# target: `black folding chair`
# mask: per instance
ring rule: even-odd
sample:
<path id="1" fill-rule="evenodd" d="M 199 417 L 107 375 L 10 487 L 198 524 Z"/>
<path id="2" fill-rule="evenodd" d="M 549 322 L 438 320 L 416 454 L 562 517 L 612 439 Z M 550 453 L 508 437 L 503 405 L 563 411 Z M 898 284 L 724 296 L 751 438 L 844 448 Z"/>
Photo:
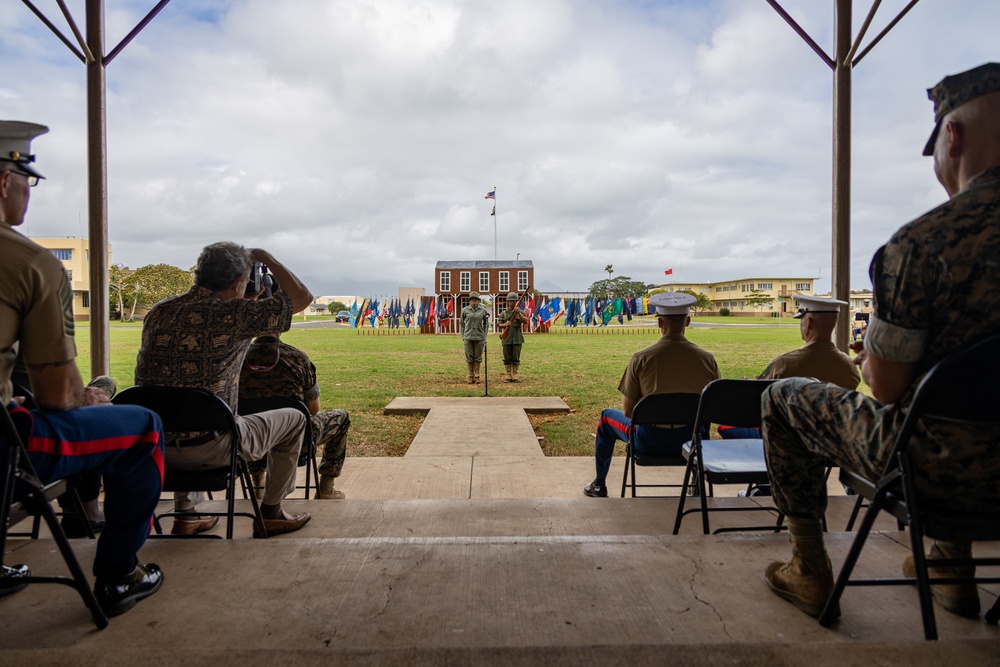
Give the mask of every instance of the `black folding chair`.
<path id="1" fill-rule="evenodd" d="M 696 394 L 655 394 L 641 398 L 633 408 L 626 449 L 626 458 L 622 486 L 621 497 L 625 497 L 625 493 L 631 471 L 631 497 L 636 497 L 636 488 L 681 488 L 682 484 L 636 484 L 636 466 L 678 467 L 686 465 L 686 460 L 680 453 L 675 457 L 657 457 L 635 452 L 635 441 L 636 427 L 642 425 L 650 426 L 667 424 L 692 430 L 700 396 Z"/>
<path id="2" fill-rule="evenodd" d="M 258 534 L 266 538 L 266 531 L 256 496 L 250 493 L 253 513 L 235 511 L 235 486 L 237 478 L 241 478 L 244 489 L 253 487 L 247 465 L 240 456 L 240 433 L 231 410 L 223 400 L 211 393 L 200 389 L 157 386 L 135 386 L 119 392 L 113 399 L 114 404 L 138 405 L 147 408 L 160 415 L 166 433 L 214 432 L 231 432 L 230 460 L 227 465 L 195 470 L 172 468 L 166 464 L 163 490 L 169 492 L 225 491 L 228 503 L 226 512 L 210 512 L 198 510 L 200 515 L 226 517 L 226 539 L 232 539 L 234 516 L 244 516 L 255 520 Z M 176 517 L 179 513 L 171 511 L 157 515 L 155 523 L 156 533 L 151 538 L 216 538 L 220 536 L 203 534 L 187 535 L 163 535 L 158 520 L 169 516 Z"/>
<path id="3" fill-rule="evenodd" d="M 685 510 L 686 493 L 681 494 L 672 534 L 678 534 L 684 515 L 695 512 L 701 512 L 704 534 L 710 534 L 709 512 L 760 511 L 778 512 L 775 507 L 708 507 L 707 497 L 714 494 L 714 485 L 735 484 L 747 485 L 748 493 L 753 487 L 769 484 L 768 472 L 761 439 L 743 439 L 711 440 L 703 437 L 701 429 L 695 429 L 691 443 L 685 444 L 682 452 L 687 461 L 683 484 L 685 489 L 692 488 L 700 497 L 700 508 Z M 707 384 L 701 395 L 695 423 L 729 424 L 741 427 L 759 428 L 761 424 L 761 394 L 773 380 L 748 380 L 720 379 Z M 768 526 L 731 527 L 715 529 L 714 533 L 736 531 L 763 530 L 780 531 L 784 516 L 779 512 L 776 524 Z"/>
<path id="4" fill-rule="evenodd" d="M 43 517 L 72 576 L 31 576 L 20 580 L 27 583 L 57 583 L 70 586 L 77 591 L 88 608 L 99 630 L 108 626 L 108 619 L 101 609 L 70 544 L 50 504 L 51 500 L 66 492 L 66 480 L 59 480 L 45 484 L 41 483 L 30 461 L 21 435 L 7 409 L 0 410 L 4 414 L 0 418 L 0 461 L 3 465 L 3 476 L 0 480 L 0 497 L 2 501 L 0 508 L 0 565 L 3 561 L 9 528 L 31 515 Z"/>
<path id="5" fill-rule="evenodd" d="M 849 471 L 841 471 L 840 480 L 869 500 L 869 505 L 819 622 L 824 626 L 830 626 L 844 588 L 849 585 L 917 585 L 925 639 L 938 639 L 931 592 L 931 584 L 1000 583 L 1000 577 L 928 577 L 928 567 L 1000 566 L 1000 558 L 928 559 L 924 552 L 924 535 L 941 540 L 1000 541 L 1000 498 L 994 499 L 993 511 L 978 513 L 957 510 L 937 505 L 919 497 L 916 491 L 913 463 L 909 450 L 910 440 L 919 422 L 942 422 L 960 424 L 971 429 L 1000 429 L 1000 382 L 1000 336 L 995 336 L 953 353 L 936 364 L 921 380 L 882 474 L 876 482 Z M 877 516 L 884 509 L 910 528 L 910 544 L 916 575 L 915 579 L 851 579 L 851 575 Z M 1000 598 L 985 615 L 987 623 L 996 624 L 1000 619 Z M 963 494 L 964 490 L 957 487 L 955 494 Z"/>
<path id="6" fill-rule="evenodd" d="M 243 415 L 253 414 L 283 408 L 294 408 L 303 413 L 307 421 L 305 436 L 300 453 L 298 465 L 306 467 L 305 486 L 297 485 L 298 490 L 304 488 L 306 500 L 310 498 L 311 479 L 318 489 L 319 481 L 318 465 L 316 461 L 316 447 L 313 437 L 311 425 L 311 415 L 308 408 L 301 400 L 288 397 L 267 397 L 263 398 L 240 398 L 238 406 L 238 414 Z M 255 462 L 250 465 L 251 469 L 262 462 Z"/>

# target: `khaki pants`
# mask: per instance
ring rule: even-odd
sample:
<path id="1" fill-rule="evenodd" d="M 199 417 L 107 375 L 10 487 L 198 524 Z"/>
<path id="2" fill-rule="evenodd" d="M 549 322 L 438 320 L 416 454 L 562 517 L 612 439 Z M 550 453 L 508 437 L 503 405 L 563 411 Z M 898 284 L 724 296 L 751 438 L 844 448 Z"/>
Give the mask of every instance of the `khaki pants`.
<path id="1" fill-rule="evenodd" d="M 240 456 L 245 462 L 267 459 L 267 479 L 263 501 L 267 505 L 277 505 L 294 490 L 297 465 L 307 423 L 305 416 L 299 411 L 289 407 L 235 418 L 240 432 L 241 444 Z M 215 440 L 193 447 L 180 447 L 170 442 L 165 445 L 165 466 L 182 470 L 196 470 L 207 467 L 215 467 L 228 464 L 232 437 L 228 433 Z M 204 492 L 174 492 L 175 511 L 184 512 L 195 511 L 196 505 L 206 498 Z"/>

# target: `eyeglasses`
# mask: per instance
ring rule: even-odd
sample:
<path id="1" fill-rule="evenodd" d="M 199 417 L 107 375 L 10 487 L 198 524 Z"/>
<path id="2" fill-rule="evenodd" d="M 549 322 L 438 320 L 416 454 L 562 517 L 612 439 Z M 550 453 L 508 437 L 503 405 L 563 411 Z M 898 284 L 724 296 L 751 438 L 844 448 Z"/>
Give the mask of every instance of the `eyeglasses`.
<path id="1" fill-rule="evenodd" d="M 29 187 L 35 187 L 39 182 L 40 178 L 23 170 L 13 167 L 6 170 L 20 175 L 22 175 L 27 179 Z M 4 162 L 8 162 L 14 165 L 18 163 L 11 160 L 0 160 Z"/>
<path id="2" fill-rule="evenodd" d="M 39 177 L 28 173 L 21 170 L 15 169 L 11 172 L 19 174 L 26 177 L 29 187 L 33 187 L 37 186 L 40 181 Z"/>

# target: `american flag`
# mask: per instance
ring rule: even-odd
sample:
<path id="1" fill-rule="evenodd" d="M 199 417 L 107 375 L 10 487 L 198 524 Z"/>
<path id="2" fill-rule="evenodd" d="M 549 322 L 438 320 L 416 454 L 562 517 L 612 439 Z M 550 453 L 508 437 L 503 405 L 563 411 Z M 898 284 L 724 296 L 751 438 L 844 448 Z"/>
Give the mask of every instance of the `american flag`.
<path id="1" fill-rule="evenodd" d="M 495 201 L 495 191 L 496 190 L 488 192 L 488 193 L 485 197 L 485 199 L 494 199 Z"/>

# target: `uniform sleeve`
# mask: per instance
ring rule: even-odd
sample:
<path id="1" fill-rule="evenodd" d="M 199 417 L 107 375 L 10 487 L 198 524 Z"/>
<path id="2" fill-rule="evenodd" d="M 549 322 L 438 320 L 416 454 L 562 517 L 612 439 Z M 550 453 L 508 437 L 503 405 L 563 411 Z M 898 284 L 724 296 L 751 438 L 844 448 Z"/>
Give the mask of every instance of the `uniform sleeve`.
<path id="1" fill-rule="evenodd" d="M 927 279 L 928 261 L 922 254 L 922 249 L 908 228 L 904 227 L 896 233 L 890 241 L 876 252 L 871 264 L 870 271 L 874 295 L 874 312 L 870 318 L 865 337 L 865 347 L 872 354 L 886 361 L 912 363 L 921 359 L 926 349 L 930 330 L 926 328 L 932 317 Z"/>
<path id="2" fill-rule="evenodd" d="M 770 361 L 762 373 L 758 377 L 758 379 L 779 379 L 778 370 L 778 359 L 776 358 Z"/>
<path id="3" fill-rule="evenodd" d="M 41 364 L 65 362 L 75 358 L 74 321 L 72 306 L 72 290 L 64 269 L 50 252 L 38 253 L 23 277 L 27 296 L 26 305 L 22 318 L 19 337 L 21 352 L 27 364 Z"/>
<path id="4" fill-rule="evenodd" d="M 308 403 L 311 401 L 316 400 L 320 397 L 320 389 L 317 381 L 315 364 L 309 361 L 304 372 L 303 393 L 303 402 Z"/>
<path id="5" fill-rule="evenodd" d="M 642 397 L 641 387 L 639 381 L 637 371 L 635 367 L 635 358 L 633 357 L 629 362 L 624 372 L 618 388 L 621 393 L 628 398 L 637 401 Z"/>

